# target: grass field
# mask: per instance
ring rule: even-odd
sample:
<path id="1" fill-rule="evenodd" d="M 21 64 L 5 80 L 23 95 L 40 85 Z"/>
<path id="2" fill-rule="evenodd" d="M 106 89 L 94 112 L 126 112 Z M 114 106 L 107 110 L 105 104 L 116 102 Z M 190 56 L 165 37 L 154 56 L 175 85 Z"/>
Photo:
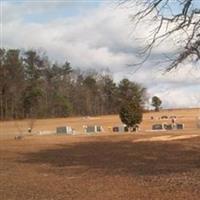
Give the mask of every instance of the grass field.
<path id="1" fill-rule="evenodd" d="M 111 134 L 109 127 L 120 123 L 118 116 L 110 116 L 91 118 L 80 118 L 37 120 L 34 128 L 35 131 L 42 130 L 54 130 L 56 126 L 67 123 L 81 133 L 83 124 L 100 124 L 104 126 L 105 133 L 97 136 L 86 136 L 82 134 L 75 136 L 28 136 L 21 140 L 14 140 L 13 136 L 23 129 L 26 130 L 26 121 L 11 122 L 1 122 L 1 139 L 0 154 L 1 158 L 0 167 L 0 196 L 2 200 L 59 200 L 63 199 L 88 200 L 117 200 L 121 199 L 134 200 L 172 200 L 200 200 L 200 130 L 196 126 L 196 117 L 199 116 L 199 109 L 193 109 L 189 110 L 181 110 L 165 111 L 158 113 L 145 113 L 140 133 L 130 134 Z M 156 118 L 165 115 L 177 115 L 177 121 L 185 123 L 185 128 L 183 131 L 149 132 L 144 131 L 151 128 L 152 123 L 164 121 Z M 153 114 L 155 120 L 149 119 Z"/>
<path id="2" fill-rule="evenodd" d="M 105 134 L 112 134 L 112 126 L 121 124 L 121 122 L 118 115 L 107 115 L 109 116 L 86 117 L 76 117 L 64 118 L 48 119 L 44 119 L 34 120 L 34 124 L 33 131 L 34 133 L 38 133 L 40 131 L 55 131 L 57 126 L 65 126 L 67 125 L 71 127 L 76 130 L 77 134 L 82 134 L 84 133 L 83 129 L 83 125 L 90 125 L 95 124 L 103 126 Z M 184 123 L 185 127 L 185 130 L 192 130 L 196 129 L 197 125 L 196 126 L 197 121 L 196 120 L 199 115 L 200 117 L 200 108 L 198 109 L 190 109 L 168 110 L 164 110 L 160 112 L 153 112 L 145 113 L 143 117 L 143 121 L 140 127 L 141 132 L 151 130 L 152 124 L 157 123 L 171 122 L 170 119 L 165 120 L 157 119 L 163 115 L 172 116 L 176 115 L 177 119 L 176 121 L 180 123 Z M 7 137 L 13 137 L 13 135 L 20 135 L 18 134 L 26 135 L 27 131 L 30 126 L 31 120 L 17 120 L 15 121 L 10 121 L 0 122 L 0 138 Z M 155 120 L 151 120 L 151 116 L 153 116 Z"/>

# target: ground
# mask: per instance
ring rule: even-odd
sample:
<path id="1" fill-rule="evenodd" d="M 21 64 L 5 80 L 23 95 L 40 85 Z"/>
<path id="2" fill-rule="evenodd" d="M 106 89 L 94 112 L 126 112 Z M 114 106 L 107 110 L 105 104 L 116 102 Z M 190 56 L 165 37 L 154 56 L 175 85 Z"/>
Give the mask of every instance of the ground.
<path id="1" fill-rule="evenodd" d="M 1 138 L 0 154 L 1 158 L 0 167 L 0 194 L 1 200 L 68 200 L 72 199 L 77 200 L 116 200 L 120 199 L 133 200 L 172 200 L 200 200 L 200 131 L 195 127 L 191 128 L 194 123 L 193 118 L 187 116 L 190 123 L 185 130 L 178 131 L 158 132 L 148 132 L 142 131 L 138 133 L 130 134 L 106 134 L 91 136 L 80 135 L 76 136 L 27 136 L 20 140 L 14 140 L 11 136 Z M 146 117 L 147 123 L 150 123 L 149 118 L 150 114 Z M 109 123 L 105 121 L 101 123 Z M 2 135 L 6 135 L 5 131 Z"/>

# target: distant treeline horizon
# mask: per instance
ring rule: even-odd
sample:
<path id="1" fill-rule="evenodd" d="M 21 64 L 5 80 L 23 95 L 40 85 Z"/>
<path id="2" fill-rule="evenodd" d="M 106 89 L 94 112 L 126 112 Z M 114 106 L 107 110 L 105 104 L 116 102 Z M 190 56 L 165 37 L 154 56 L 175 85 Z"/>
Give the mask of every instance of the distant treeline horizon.
<path id="1" fill-rule="evenodd" d="M 74 69 L 68 61 L 61 64 L 51 62 L 46 54 L 40 53 L 36 50 L 29 50 L 23 51 L 19 49 L 0 49 L 0 119 L 3 120 L 17 119 L 34 118 L 49 118 L 56 117 L 79 116 L 89 116 L 113 114 L 118 114 L 120 106 L 124 99 L 135 98 L 143 107 L 147 98 L 146 89 L 140 84 L 125 79 L 121 80 L 118 84 L 114 82 L 111 74 L 98 72 L 94 70 L 86 70 Z"/>

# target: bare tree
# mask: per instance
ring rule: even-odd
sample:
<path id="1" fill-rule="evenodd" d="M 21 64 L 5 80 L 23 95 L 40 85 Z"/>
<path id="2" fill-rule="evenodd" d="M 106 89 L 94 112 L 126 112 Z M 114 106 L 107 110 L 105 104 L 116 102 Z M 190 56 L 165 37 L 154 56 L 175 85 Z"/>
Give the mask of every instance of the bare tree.
<path id="1" fill-rule="evenodd" d="M 178 65 L 188 59 L 192 59 L 192 61 L 198 61 L 200 58 L 200 3 L 195 0 L 120 0 L 121 4 L 125 4 L 129 7 L 140 8 L 131 17 L 136 26 L 143 24 L 147 19 L 151 21 L 152 25 L 156 27 L 153 30 L 148 36 L 148 44 L 146 44 L 142 52 L 143 56 L 142 62 L 139 64 L 143 64 L 150 56 L 153 48 L 159 45 L 169 37 L 175 38 L 176 43 L 180 45 L 181 48 L 178 51 L 176 55 L 173 59 L 169 59 L 170 62 L 167 67 L 166 71 L 170 71 L 172 69 L 177 68 Z"/>

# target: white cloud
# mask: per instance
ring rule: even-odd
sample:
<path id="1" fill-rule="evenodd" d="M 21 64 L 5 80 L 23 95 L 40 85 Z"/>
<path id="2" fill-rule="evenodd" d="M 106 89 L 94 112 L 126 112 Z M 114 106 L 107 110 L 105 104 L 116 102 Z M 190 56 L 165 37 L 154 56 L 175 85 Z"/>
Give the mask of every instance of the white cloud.
<path id="1" fill-rule="evenodd" d="M 178 88 L 166 88 L 165 91 L 159 90 L 153 92 L 155 92 L 154 94 L 160 97 L 163 101 L 164 106 L 167 107 L 175 107 L 173 108 L 180 107 L 200 107 L 200 93 L 198 93 L 197 90 L 200 91 L 200 86 L 198 85 L 194 88 L 194 87 L 194 86 L 185 86 Z M 194 92 L 194 90 L 195 88 L 196 92 Z"/>
<path id="2" fill-rule="evenodd" d="M 163 100 L 165 106 L 200 106 L 198 101 L 196 101 L 197 91 L 200 93 L 199 82 L 200 84 L 200 71 L 191 64 L 185 64 L 180 70 L 163 75 L 159 65 L 155 65 L 151 59 L 143 68 L 133 74 L 135 67 L 127 67 L 127 65 L 138 61 L 137 54 L 140 40 L 133 40 L 137 36 L 143 37 L 148 31 L 147 27 L 140 28 L 140 32 L 132 32 L 133 28 L 129 18 L 129 11 L 122 9 L 102 5 L 97 8 L 93 8 L 81 15 L 55 19 L 48 22 L 42 23 L 31 21 L 25 21 L 26 14 L 46 13 L 45 5 L 38 6 L 29 4 L 24 4 L 23 10 L 26 6 L 28 11 L 20 13 L 21 8 L 18 8 L 18 5 L 8 4 L 7 9 L 11 11 L 9 15 L 9 20 L 3 22 L 3 46 L 9 48 L 42 48 L 46 50 L 48 55 L 55 60 L 62 61 L 68 59 L 73 66 L 81 68 L 93 68 L 97 69 L 105 68 L 109 68 L 114 75 L 114 79 L 118 80 L 126 77 L 138 82 L 142 83 L 149 88 L 150 95 L 159 95 Z M 165 53 L 174 52 L 172 46 L 169 42 L 164 44 L 153 52 L 155 57 Z M 181 97 L 177 101 L 176 96 Z"/>

